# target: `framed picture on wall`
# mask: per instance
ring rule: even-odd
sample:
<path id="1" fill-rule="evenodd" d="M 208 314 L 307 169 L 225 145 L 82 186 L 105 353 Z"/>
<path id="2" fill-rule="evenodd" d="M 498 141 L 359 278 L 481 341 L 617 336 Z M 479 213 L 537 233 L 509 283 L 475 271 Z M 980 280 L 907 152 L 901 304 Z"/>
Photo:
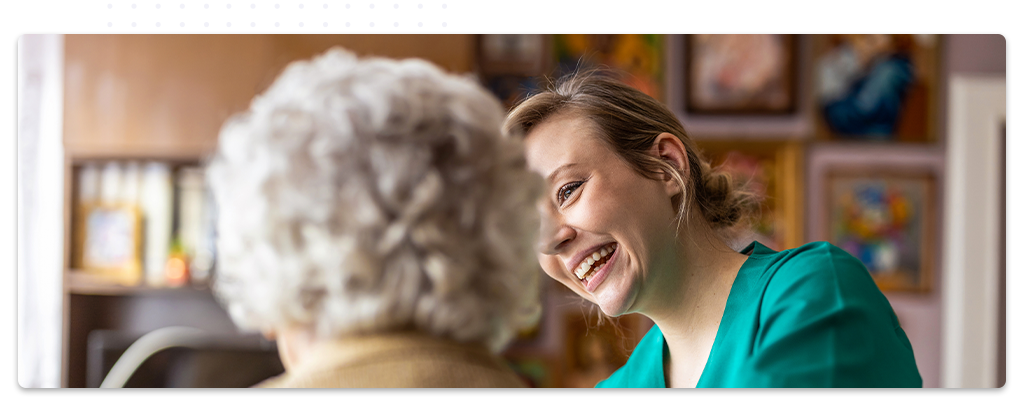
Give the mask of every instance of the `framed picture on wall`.
<path id="1" fill-rule="evenodd" d="M 822 223 L 829 242 L 842 248 L 863 262 L 882 291 L 928 292 L 931 286 L 935 250 L 932 236 L 936 229 L 934 197 L 936 180 L 931 171 L 874 166 L 826 173 L 824 186 L 827 217 Z"/>
<path id="2" fill-rule="evenodd" d="M 813 35 L 812 53 L 817 137 L 824 139 L 910 142 L 928 142 L 936 140 L 935 127 L 937 119 L 940 35 L 880 34 L 844 34 L 840 35 Z"/>
<path id="3" fill-rule="evenodd" d="M 804 151 L 802 143 L 797 141 L 699 141 L 698 145 L 713 167 L 729 173 L 733 179 L 741 184 L 745 190 L 751 192 L 761 200 L 760 208 L 753 217 L 749 230 L 736 236 L 735 244 L 730 244 L 735 248 L 741 249 L 754 240 L 772 249 L 780 250 L 801 246 L 804 240 L 803 227 L 803 192 L 803 167 Z"/>
<path id="4" fill-rule="evenodd" d="M 698 35 L 685 35 L 685 102 L 687 112 L 693 114 L 787 114 L 795 112 L 797 93 L 796 89 L 797 47 L 794 35 L 759 34 L 702 34 Z"/>
<path id="5" fill-rule="evenodd" d="M 519 101 L 540 88 L 543 82 L 542 76 L 550 65 L 550 35 L 530 34 L 486 34 L 477 36 L 477 63 L 482 84 L 501 100 L 506 109 L 510 109 Z"/>
<path id="6" fill-rule="evenodd" d="M 484 34 L 478 36 L 479 69 L 486 74 L 499 74 L 525 76 L 539 75 L 543 73 L 548 61 L 548 52 L 547 35 L 535 34 Z"/>
<path id="7" fill-rule="evenodd" d="M 661 101 L 665 101 L 664 79 L 665 35 L 649 34 L 556 34 L 552 39 L 555 60 L 557 64 L 555 75 L 560 76 L 595 67 L 608 70 L 625 83 Z"/>
<path id="8" fill-rule="evenodd" d="M 94 278 L 124 285 L 137 285 L 141 278 L 142 221 L 139 209 L 133 206 L 121 205 L 94 205 L 82 205 L 78 220 L 76 238 L 76 247 L 79 251 L 76 269 Z"/>

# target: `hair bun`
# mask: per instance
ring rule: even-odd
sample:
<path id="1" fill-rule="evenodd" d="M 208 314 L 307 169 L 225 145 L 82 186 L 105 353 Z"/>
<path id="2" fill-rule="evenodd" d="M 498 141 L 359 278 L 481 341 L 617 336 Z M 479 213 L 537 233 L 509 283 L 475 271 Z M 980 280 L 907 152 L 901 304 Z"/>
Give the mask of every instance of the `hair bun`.
<path id="1" fill-rule="evenodd" d="M 707 163 L 703 163 L 702 184 L 697 199 L 706 220 L 713 229 L 724 229 L 732 227 L 740 223 L 744 216 L 749 216 L 753 210 L 758 207 L 760 200 L 755 194 L 746 190 L 744 185 L 737 183 L 729 173 L 723 171 L 719 168 L 712 168 Z"/>

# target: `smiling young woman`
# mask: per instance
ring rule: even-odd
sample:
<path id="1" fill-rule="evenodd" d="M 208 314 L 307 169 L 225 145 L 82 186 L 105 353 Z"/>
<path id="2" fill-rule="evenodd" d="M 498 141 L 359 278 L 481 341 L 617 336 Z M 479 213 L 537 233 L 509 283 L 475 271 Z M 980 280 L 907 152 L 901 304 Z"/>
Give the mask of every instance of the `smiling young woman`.
<path id="1" fill-rule="evenodd" d="M 754 241 L 739 253 L 727 246 L 728 235 L 758 201 L 734 186 L 730 177 L 710 167 L 674 115 L 656 100 L 613 79 L 594 73 L 578 73 L 523 101 L 506 117 L 505 134 L 525 137 L 527 164 L 546 179 L 547 191 L 539 205 L 542 221 L 537 250 L 542 270 L 611 316 L 641 312 L 656 323 L 630 356 L 629 362 L 598 387 L 921 387 L 921 381 L 910 344 L 890 306 L 858 259 L 823 241 L 777 252 Z"/>

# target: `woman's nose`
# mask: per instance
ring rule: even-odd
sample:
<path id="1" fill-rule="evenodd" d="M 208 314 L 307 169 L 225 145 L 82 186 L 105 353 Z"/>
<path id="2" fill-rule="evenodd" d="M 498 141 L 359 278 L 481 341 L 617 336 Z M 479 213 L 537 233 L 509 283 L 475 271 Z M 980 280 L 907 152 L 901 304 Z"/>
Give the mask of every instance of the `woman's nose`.
<path id="1" fill-rule="evenodd" d="M 552 212 L 548 207 L 541 207 L 540 217 L 540 233 L 536 247 L 538 252 L 549 255 L 554 255 L 560 252 L 564 244 L 575 238 L 576 231 L 563 222 L 559 214 Z"/>

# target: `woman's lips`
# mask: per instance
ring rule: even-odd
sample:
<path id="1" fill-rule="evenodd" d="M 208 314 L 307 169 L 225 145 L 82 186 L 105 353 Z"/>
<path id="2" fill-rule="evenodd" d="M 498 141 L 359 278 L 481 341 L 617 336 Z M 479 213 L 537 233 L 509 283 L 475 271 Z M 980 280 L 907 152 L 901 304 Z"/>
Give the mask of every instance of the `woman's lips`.
<path id="1" fill-rule="evenodd" d="M 589 277 L 583 280 L 586 290 L 591 293 L 602 283 L 614 267 L 614 264 L 617 260 L 619 247 L 616 247 L 614 251 L 610 254 L 607 262 L 595 273 L 594 273 Z"/>

